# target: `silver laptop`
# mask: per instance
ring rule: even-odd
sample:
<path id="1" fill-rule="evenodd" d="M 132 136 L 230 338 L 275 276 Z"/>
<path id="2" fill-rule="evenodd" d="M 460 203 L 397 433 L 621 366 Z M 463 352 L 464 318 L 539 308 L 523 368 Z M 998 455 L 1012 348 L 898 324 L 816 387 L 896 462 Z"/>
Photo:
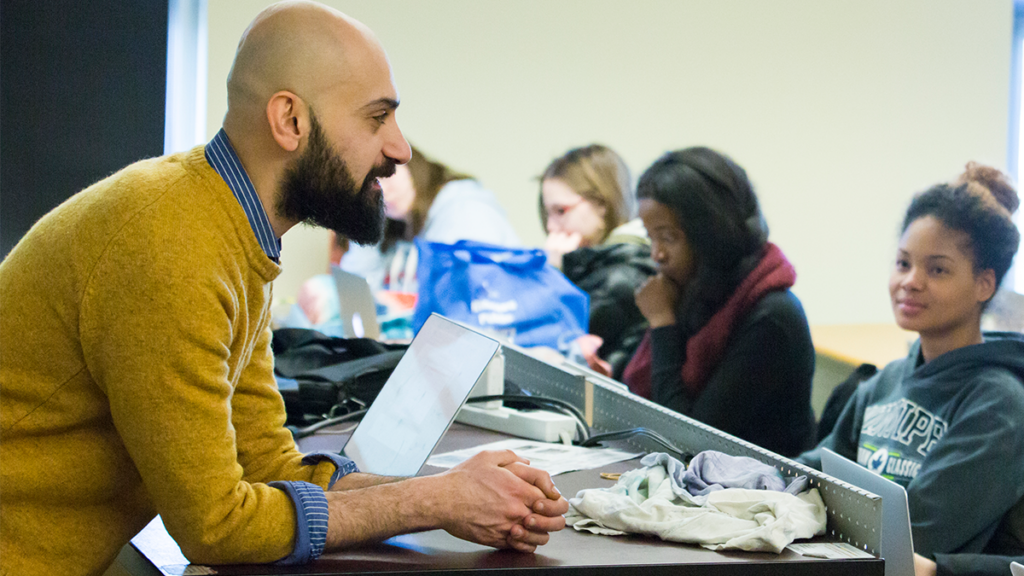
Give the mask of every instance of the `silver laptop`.
<path id="1" fill-rule="evenodd" d="M 882 525 L 880 553 L 885 562 L 885 576 L 914 576 L 914 553 L 909 509 L 906 491 L 903 487 L 824 447 L 821 451 L 822 472 L 882 497 Z"/>
<path id="2" fill-rule="evenodd" d="M 332 266 L 331 270 L 337 289 L 344 336 L 348 338 L 366 338 L 377 339 L 380 335 L 380 327 L 377 319 L 375 302 L 369 285 L 363 277 L 347 272 L 336 266 Z"/>
<path id="3" fill-rule="evenodd" d="M 344 447 L 343 454 L 354 461 L 361 471 L 386 476 L 413 476 L 417 474 L 453 420 L 499 348 L 499 342 L 433 313 L 427 320 Z"/>
<path id="4" fill-rule="evenodd" d="M 1012 562 L 1010 566 L 1011 570 L 1012 576 L 1024 576 L 1024 565 L 1017 562 Z"/>

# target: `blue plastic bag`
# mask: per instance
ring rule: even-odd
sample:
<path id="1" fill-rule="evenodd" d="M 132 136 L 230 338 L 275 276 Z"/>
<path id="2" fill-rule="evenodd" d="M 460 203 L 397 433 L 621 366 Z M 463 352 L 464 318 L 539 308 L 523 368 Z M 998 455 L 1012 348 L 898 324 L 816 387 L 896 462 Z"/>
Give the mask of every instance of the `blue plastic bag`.
<path id="1" fill-rule="evenodd" d="M 416 239 L 419 261 L 417 272 L 419 291 L 412 327 L 417 332 L 432 312 L 436 312 L 447 317 L 501 336 L 522 347 L 545 346 L 564 352 L 575 339 L 588 332 L 589 296 L 569 281 L 560 271 L 549 265 L 543 250 L 512 248 L 465 240 L 452 244 L 437 243 Z"/>

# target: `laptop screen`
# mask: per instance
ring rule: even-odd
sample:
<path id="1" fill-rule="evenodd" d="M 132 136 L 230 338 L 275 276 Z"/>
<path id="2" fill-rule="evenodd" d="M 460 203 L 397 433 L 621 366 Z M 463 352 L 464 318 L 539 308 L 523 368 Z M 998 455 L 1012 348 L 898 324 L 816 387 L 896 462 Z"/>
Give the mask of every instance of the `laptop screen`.
<path id="1" fill-rule="evenodd" d="M 822 472 L 882 497 L 882 509 L 881 556 L 885 561 L 885 575 L 890 576 L 914 576 L 913 544 L 907 494 L 903 487 L 824 447 L 821 451 Z"/>
<path id="2" fill-rule="evenodd" d="M 336 266 L 332 266 L 332 275 L 336 285 L 344 336 L 348 338 L 366 338 L 377 339 L 380 335 L 380 329 L 376 313 L 376 305 L 369 285 L 363 277 L 347 272 Z"/>
<path id="3" fill-rule="evenodd" d="M 354 461 L 362 472 L 388 476 L 412 476 L 416 475 L 452 422 L 459 410 L 498 349 L 498 342 L 433 313 L 426 321 L 345 446 L 343 454 Z"/>

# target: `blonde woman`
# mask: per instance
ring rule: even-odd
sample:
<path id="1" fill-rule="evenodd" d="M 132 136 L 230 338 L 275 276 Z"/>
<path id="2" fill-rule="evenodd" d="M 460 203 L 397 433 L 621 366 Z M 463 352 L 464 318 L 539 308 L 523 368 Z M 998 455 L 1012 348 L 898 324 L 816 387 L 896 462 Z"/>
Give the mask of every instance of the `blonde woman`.
<path id="1" fill-rule="evenodd" d="M 618 379 L 643 337 L 647 324 L 636 304 L 632 293 L 656 271 L 642 222 L 635 218 L 636 204 L 628 169 L 619 155 L 609 148 L 598 144 L 573 149 L 552 161 L 542 174 L 539 203 L 541 220 L 548 234 L 545 247 L 550 262 L 561 269 L 572 282 L 588 293 L 591 299 L 589 332 L 602 339 L 591 367 L 599 369 Z"/>

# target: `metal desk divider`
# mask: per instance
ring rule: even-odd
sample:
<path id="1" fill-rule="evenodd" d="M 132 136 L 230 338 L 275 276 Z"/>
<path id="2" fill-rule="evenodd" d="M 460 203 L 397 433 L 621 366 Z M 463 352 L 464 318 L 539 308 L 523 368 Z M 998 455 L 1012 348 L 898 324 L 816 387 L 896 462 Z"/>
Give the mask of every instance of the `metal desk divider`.
<path id="1" fill-rule="evenodd" d="M 736 456 L 747 456 L 778 468 L 785 476 L 808 475 L 811 486 L 817 488 L 826 506 L 828 518 L 826 530 L 828 536 L 879 556 L 882 519 L 881 497 L 856 487 L 668 409 L 623 390 L 621 385 L 588 370 L 567 365 L 558 367 L 529 355 L 515 346 L 502 343 L 505 360 L 505 380 L 527 391 L 569 402 L 584 412 L 590 426 L 599 431 L 604 432 L 643 426 L 662 435 L 683 450 L 694 454 L 710 449 Z M 642 437 L 626 440 L 631 445 L 646 451 L 664 451 L 657 444 Z"/>

